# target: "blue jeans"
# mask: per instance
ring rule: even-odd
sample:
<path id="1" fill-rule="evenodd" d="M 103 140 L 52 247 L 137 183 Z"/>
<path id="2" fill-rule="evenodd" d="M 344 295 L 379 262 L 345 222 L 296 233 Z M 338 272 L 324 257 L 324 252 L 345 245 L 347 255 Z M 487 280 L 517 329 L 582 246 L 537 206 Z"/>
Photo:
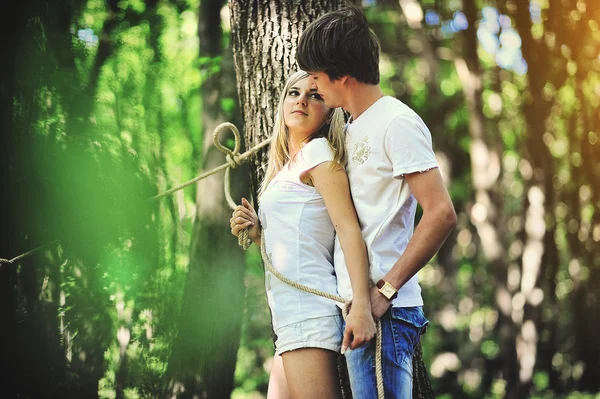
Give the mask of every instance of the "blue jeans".
<path id="1" fill-rule="evenodd" d="M 386 399 L 412 399 L 412 379 L 413 370 L 412 361 L 415 348 L 420 341 L 420 336 L 424 331 L 428 322 L 424 315 L 421 307 L 394 308 L 389 309 L 381 318 L 382 336 L 382 362 L 383 380 Z M 375 358 L 376 340 L 375 339 L 355 350 L 348 350 L 345 354 L 352 392 L 354 399 L 377 399 L 376 366 Z"/>

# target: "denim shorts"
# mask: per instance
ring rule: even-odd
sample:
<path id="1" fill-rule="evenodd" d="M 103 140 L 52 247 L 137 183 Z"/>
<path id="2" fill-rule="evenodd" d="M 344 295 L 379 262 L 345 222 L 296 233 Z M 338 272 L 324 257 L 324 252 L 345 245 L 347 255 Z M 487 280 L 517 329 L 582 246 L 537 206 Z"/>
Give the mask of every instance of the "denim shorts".
<path id="1" fill-rule="evenodd" d="M 428 321 L 423 314 L 422 307 L 414 307 L 398 308 L 394 307 L 389 309 L 381 318 L 382 336 L 382 359 L 385 399 L 412 399 L 412 385 L 413 371 L 412 362 L 414 350 L 426 328 Z M 375 358 L 376 340 L 374 339 L 368 343 L 356 349 L 345 352 L 352 393 L 354 398 L 363 399 L 377 399 L 376 368 Z"/>
<path id="2" fill-rule="evenodd" d="M 332 315 L 307 319 L 300 322 L 294 323 L 278 328 L 275 332 L 277 338 L 275 344 L 276 350 L 276 354 L 280 355 L 285 352 L 303 348 L 320 348 L 338 352 L 340 351 L 343 337 L 343 321 L 341 315 Z"/>

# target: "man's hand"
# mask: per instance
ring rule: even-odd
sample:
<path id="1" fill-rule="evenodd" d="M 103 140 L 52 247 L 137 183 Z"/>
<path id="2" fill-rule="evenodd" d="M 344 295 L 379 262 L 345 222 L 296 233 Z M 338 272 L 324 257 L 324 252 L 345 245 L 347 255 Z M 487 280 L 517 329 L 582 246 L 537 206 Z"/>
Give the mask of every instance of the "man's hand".
<path id="1" fill-rule="evenodd" d="M 376 286 L 372 286 L 371 289 L 371 312 L 374 319 L 377 320 L 388 310 L 391 305 L 391 301 L 389 300 L 381 294 Z"/>

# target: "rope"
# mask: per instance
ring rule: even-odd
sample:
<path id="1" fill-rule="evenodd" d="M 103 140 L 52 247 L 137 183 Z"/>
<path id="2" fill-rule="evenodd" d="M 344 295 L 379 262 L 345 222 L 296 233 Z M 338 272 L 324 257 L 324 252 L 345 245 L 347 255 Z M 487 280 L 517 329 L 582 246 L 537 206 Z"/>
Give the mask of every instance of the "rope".
<path id="1" fill-rule="evenodd" d="M 306 292 L 330 299 L 336 302 L 344 304 L 344 307 L 347 308 L 350 306 L 350 302 L 345 300 L 340 296 L 332 294 L 309 287 L 296 282 L 286 277 L 273 267 L 271 260 L 269 256 L 266 252 L 264 234 L 261 234 L 261 253 L 264 261 L 267 266 L 268 270 L 273 274 L 279 279 L 289 285 Z M 348 311 L 344 311 L 344 317 L 348 315 Z"/>
<path id="2" fill-rule="evenodd" d="M 383 399 L 385 397 L 383 380 L 382 359 L 382 331 L 381 322 L 378 318 L 376 325 L 377 326 L 376 345 L 376 380 L 377 384 L 378 398 Z"/>
<path id="3" fill-rule="evenodd" d="M 268 270 L 280 280 L 287 284 L 300 290 L 309 293 L 333 300 L 344 305 L 342 309 L 342 313 L 345 321 L 347 317 L 351 303 L 340 296 L 335 295 L 300 284 L 288 278 L 275 269 L 269 256 L 266 252 L 265 239 L 265 235 L 261 233 L 261 254 L 264 262 Z M 376 340 L 376 376 L 378 396 L 379 399 L 384 399 L 385 395 L 384 391 L 382 363 L 382 331 L 381 322 L 378 318 L 376 322 L 377 329 Z"/>
<path id="4" fill-rule="evenodd" d="M 225 182 L 224 186 L 226 199 L 230 207 L 234 209 L 236 205 L 231 196 L 230 183 L 230 169 L 235 168 L 245 162 L 253 155 L 270 143 L 271 137 L 265 140 L 240 155 L 239 151 L 241 144 L 241 137 L 239 131 L 236 126 L 229 122 L 225 122 L 217 126 L 213 134 L 213 142 L 216 148 L 225 154 L 227 163 L 221 165 L 201 174 L 179 185 L 154 196 L 147 200 L 155 200 L 166 196 L 174 192 L 190 186 L 196 182 L 215 174 L 225 169 Z M 41 249 L 58 243 L 58 241 L 54 241 L 24 253 L 10 260 L 6 259 L 0 258 L 0 270 L 36 252 Z M 226 129 L 231 130 L 234 135 L 235 143 L 233 151 L 220 143 L 218 139 L 219 134 Z M 243 229 L 238 236 L 238 243 L 245 251 L 252 242 L 249 238 L 247 229 Z"/>
<path id="5" fill-rule="evenodd" d="M 7 267 L 14 264 L 24 258 L 47 247 L 49 247 L 59 242 L 57 241 L 52 241 L 54 242 L 47 243 L 29 251 L 15 257 L 9 260 L 9 259 L 0 258 L 0 271 L 5 267 Z"/>
<path id="6" fill-rule="evenodd" d="M 223 164 L 192 179 L 155 196 L 151 197 L 150 200 L 158 199 L 189 186 L 198 181 L 217 173 L 222 170 L 226 170 L 225 188 L 226 198 L 228 203 L 232 209 L 236 207 L 235 203 L 231 198 L 229 186 L 229 169 L 234 168 L 247 161 L 248 158 L 270 143 L 271 138 L 266 139 L 249 150 L 239 155 L 240 141 L 240 134 L 236 126 L 228 122 L 218 125 L 213 134 L 213 142 L 216 148 L 225 154 L 227 163 Z M 235 140 L 234 151 L 222 145 L 218 140 L 218 136 L 222 130 L 229 129 L 233 132 Z"/>

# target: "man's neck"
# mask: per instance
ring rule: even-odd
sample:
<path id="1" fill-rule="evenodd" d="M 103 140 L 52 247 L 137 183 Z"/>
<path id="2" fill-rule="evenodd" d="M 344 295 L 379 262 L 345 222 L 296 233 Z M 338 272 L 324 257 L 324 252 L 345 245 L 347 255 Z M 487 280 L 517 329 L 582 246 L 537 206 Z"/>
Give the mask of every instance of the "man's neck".
<path id="1" fill-rule="evenodd" d="M 379 85 L 370 85 L 354 81 L 350 83 L 347 101 L 342 107 L 346 111 L 352 115 L 352 120 L 356 120 L 360 115 L 378 100 L 384 96 L 384 95 Z"/>

